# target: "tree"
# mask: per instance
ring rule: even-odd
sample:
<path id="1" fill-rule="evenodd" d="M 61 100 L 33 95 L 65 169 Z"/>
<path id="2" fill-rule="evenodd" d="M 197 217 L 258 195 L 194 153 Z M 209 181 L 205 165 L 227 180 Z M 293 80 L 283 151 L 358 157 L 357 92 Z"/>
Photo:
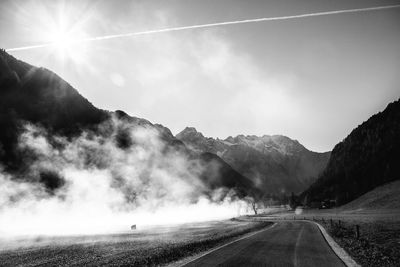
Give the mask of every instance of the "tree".
<path id="1" fill-rule="evenodd" d="M 251 203 L 252 208 L 256 216 L 258 214 L 257 211 L 258 207 L 257 209 L 257 204 L 255 200 L 253 199 Z"/>
<path id="2" fill-rule="evenodd" d="M 250 206 L 256 216 L 258 214 L 257 209 L 258 211 L 258 207 L 256 199 L 253 197 L 248 196 L 243 200 L 245 200 L 248 206 L 246 207 L 249 208 L 249 206 Z"/>

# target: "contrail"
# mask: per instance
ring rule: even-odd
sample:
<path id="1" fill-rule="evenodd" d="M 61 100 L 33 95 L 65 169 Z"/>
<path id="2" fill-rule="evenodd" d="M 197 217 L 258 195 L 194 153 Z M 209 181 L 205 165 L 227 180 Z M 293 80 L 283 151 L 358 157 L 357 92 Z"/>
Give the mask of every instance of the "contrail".
<path id="1" fill-rule="evenodd" d="M 251 19 L 232 21 L 212 23 L 195 25 L 176 27 L 144 31 L 127 33 L 92 37 L 72 41 L 71 43 L 79 43 L 93 41 L 97 41 L 117 38 L 130 37 L 134 36 L 168 32 L 187 30 L 191 29 L 208 28 L 212 27 L 229 25 L 260 22 L 273 21 L 295 19 L 313 17 L 339 14 L 364 12 L 396 8 L 400 8 L 400 5 L 390 5 L 386 6 L 381 6 L 365 8 L 350 9 L 330 11 L 304 14 L 285 16 L 274 17 L 270 17 Z M 7 52 L 26 50 L 48 47 L 56 45 L 53 43 L 43 43 L 43 44 L 28 46 L 13 48 L 6 49 Z"/>

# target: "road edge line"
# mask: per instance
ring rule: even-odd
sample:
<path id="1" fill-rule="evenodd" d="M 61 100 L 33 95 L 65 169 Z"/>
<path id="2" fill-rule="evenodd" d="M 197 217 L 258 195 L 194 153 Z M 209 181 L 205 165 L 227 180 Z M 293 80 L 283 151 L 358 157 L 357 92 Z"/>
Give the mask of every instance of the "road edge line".
<path id="1" fill-rule="evenodd" d="M 316 222 L 312 222 L 317 225 L 324 238 L 328 244 L 334 252 L 343 262 L 347 267 L 361 267 L 361 265 L 357 264 L 353 258 L 338 244 L 334 240 L 327 232 L 323 226 Z"/>
<path id="2" fill-rule="evenodd" d="M 246 235 L 234 240 L 230 242 L 215 248 L 209 250 L 201 254 L 190 260 L 179 265 L 177 266 L 182 267 L 205 256 L 215 251 L 227 246 L 244 239 L 248 238 L 257 234 L 264 231 L 271 229 L 277 225 L 277 224 L 275 221 L 271 226 Z"/>

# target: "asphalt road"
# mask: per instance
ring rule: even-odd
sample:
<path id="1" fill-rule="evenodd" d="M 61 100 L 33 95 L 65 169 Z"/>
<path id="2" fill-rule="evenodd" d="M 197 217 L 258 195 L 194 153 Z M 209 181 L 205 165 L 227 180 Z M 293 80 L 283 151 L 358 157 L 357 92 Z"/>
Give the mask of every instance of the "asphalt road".
<path id="1" fill-rule="evenodd" d="M 214 251 L 187 264 L 184 266 L 282 266 L 326 267 L 333 266 L 345 266 L 344 264 L 331 249 L 315 224 L 304 221 L 279 221 L 274 227 L 262 231 L 254 235 L 230 244 Z"/>

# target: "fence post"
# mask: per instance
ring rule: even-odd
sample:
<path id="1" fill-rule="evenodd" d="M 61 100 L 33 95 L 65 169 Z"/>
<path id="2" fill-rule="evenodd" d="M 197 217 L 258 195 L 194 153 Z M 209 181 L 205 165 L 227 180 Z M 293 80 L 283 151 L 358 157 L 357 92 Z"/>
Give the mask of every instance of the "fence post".
<path id="1" fill-rule="evenodd" d="M 359 228 L 361 227 L 358 225 L 354 226 L 356 227 L 356 238 L 359 239 L 360 235 Z"/>
<path id="2" fill-rule="evenodd" d="M 330 226 L 333 227 L 333 222 L 331 217 L 330 222 Z"/>

